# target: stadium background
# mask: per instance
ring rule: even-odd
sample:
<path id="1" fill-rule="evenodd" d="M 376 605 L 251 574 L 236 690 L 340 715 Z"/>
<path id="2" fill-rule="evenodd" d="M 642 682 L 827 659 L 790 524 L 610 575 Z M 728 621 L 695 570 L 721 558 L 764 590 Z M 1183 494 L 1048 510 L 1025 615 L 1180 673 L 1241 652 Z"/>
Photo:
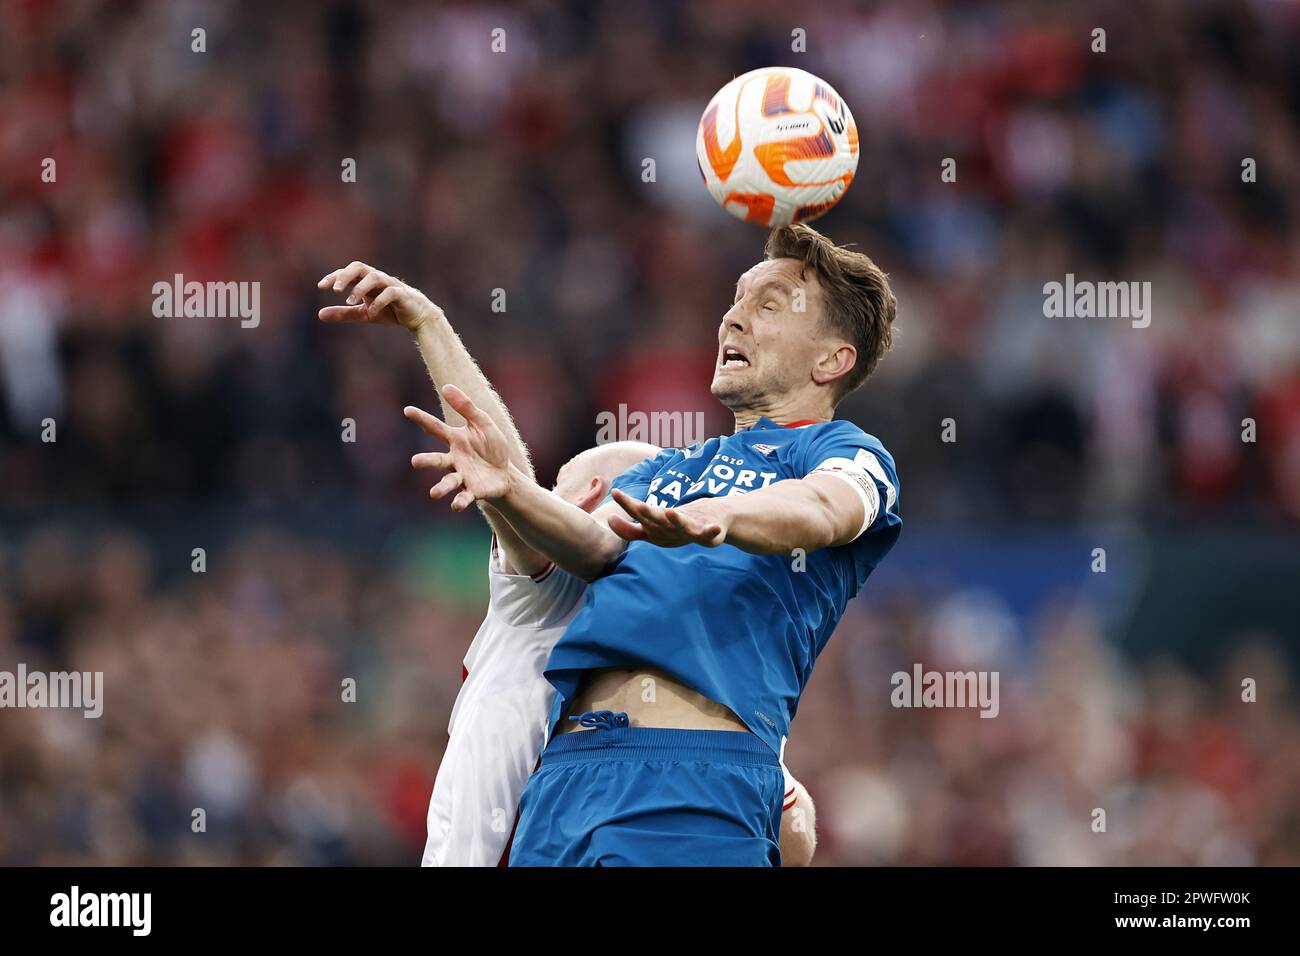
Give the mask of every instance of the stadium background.
<path id="1" fill-rule="evenodd" d="M 105 671 L 107 705 L 99 721 L 57 711 L 0 711 L 0 863 L 415 863 L 464 648 L 485 609 L 485 535 L 478 519 L 429 503 L 407 457 L 425 444 L 399 408 L 436 403 L 411 341 L 400 330 L 321 327 L 316 278 L 356 257 L 406 277 L 443 306 L 512 408 L 545 482 L 569 455 L 592 443 L 602 409 L 705 411 L 716 430 L 727 420 L 707 393 L 714 331 L 739 273 L 759 256 L 764 234 L 724 216 L 706 196 L 693 160 L 693 130 L 707 98 L 734 73 L 779 62 L 824 75 L 853 107 L 863 156 L 848 198 L 818 225 L 839 242 L 856 242 L 892 273 L 901 307 L 898 347 L 841 413 L 880 437 L 899 461 L 906 527 L 897 550 L 849 609 L 806 694 L 786 757 L 818 801 L 822 864 L 1300 863 L 1300 739 L 1294 690 L 1300 611 L 1300 9 L 1288 2 L 918 3 L 76 3 L 8 1 L 0 19 L 0 666 Z M 917 663 L 1001 671 L 1001 714 L 891 709 L 889 674 Z M 1065 275 L 1154 283 L 1154 321 L 1044 319 L 1041 286 Z M 188 279 L 261 282 L 261 321 L 153 318 L 151 286 L 180 272 Z M 1092 807 L 1108 809 L 1108 833 L 1090 832 Z M 208 832 L 190 833 L 190 808 L 206 808 Z M 507 53 L 488 52 L 492 28 L 506 28 Z M 358 702 L 340 702 L 340 680 L 357 678 Z M 1246 676 L 1259 681 L 1258 703 L 1239 701 Z M 340 182 L 342 158 L 357 159 L 358 182 Z M 207 53 L 190 52 L 192 28 L 207 29 Z M 57 159 L 57 183 L 40 182 L 42 158 Z M 1240 441 L 1244 417 L 1258 420 L 1259 442 Z M 192 548 L 207 549 L 207 573 L 191 573 Z M 939 181 L 943 158 L 957 159 L 957 183 Z M 806 29 L 808 53 L 790 52 L 793 28 Z M 1107 53 L 1089 52 L 1095 27 L 1107 30 Z M 1258 182 L 1242 183 L 1242 158 L 1257 160 Z M 940 442 L 942 419 L 956 419 L 957 442 Z M 57 443 L 39 440 L 44 418 L 57 420 Z M 356 443 L 340 441 L 341 419 L 356 420 Z M 641 181 L 643 158 L 656 159 L 656 182 Z"/>

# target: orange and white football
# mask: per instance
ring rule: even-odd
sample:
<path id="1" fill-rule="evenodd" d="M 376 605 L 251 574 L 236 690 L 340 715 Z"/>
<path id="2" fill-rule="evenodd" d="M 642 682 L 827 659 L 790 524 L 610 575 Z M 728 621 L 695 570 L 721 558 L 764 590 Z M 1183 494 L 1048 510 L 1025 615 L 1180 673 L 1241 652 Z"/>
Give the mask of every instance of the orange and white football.
<path id="1" fill-rule="evenodd" d="M 852 181 L 859 158 L 858 132 L 847 104 L 828 83 L 807 72 L 791 67 L 770 67 L 751 71 L 730 81 L 711 99 L 700 121 L 696 143 L 698 163 L 708 189 L 718 203 L 732 215 L 766 228 L 815 218 L 833 207 L 844 195 Z"/>

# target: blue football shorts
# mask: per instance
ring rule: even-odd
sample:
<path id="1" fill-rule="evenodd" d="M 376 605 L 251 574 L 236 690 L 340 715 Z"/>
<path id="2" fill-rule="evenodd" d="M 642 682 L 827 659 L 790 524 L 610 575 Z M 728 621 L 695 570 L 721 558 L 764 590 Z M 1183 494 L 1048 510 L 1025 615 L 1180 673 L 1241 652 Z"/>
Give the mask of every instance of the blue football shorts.
<path id="1" fill-rule="evenodd" d="M 626 726 L 626 715 L 606 711 L 583 715 L 583 723 L 596 729 L 554 735 L 542 755 L 540 766 L 523 791 L 518 824 L 510 854 L 509 866 L 566 866 L 759 867 L 780 865 L 779 833 L 784 791 L 783 772 L 777 755 L 754 734 L 738 731 L 686 730 Z"/>

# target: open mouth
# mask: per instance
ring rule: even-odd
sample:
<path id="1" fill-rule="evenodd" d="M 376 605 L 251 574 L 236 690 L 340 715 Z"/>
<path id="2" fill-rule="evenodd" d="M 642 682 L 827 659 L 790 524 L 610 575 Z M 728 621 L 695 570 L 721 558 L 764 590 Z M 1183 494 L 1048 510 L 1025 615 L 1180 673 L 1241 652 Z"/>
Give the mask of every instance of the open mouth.
<path id="1" fill-rule="evenodd" d="M 743 352 L 736 348 L 731 346 L 727 346 L 723 348 L 720 364 L 720 368 L 729 369 L 735 369 L 749 367 L 750 363 L 749 359 Z"/>

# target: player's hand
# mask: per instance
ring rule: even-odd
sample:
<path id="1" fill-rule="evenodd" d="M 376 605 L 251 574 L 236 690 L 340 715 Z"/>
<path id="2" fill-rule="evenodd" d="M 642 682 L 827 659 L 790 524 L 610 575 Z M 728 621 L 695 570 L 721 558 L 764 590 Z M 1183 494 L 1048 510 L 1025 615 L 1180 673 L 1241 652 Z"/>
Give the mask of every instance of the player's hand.
<path id="1" fill-rule="evenodd" d="M 629 541 L 645 540 L 662 547 L 679 547 L 689 544 L 699 544 L 710 548 L 722 545 L 726 537 L 726 521 L 720 514 L 714 514 L 706 501 L 694 502 L 680 508 L 662 508 L 636 499 L 615 488 L 612 493 L 613 498 L 632 520 L 616 514 L 609 516 L 608 525 L 620 538 Z"/>
<path id="2" fill-rule="evenodd" d="M 318 288 L 342 292 L 352 286 L 345 305 L 324 307 L 318 312 L 318 319 L 327 322 L 354 322 L 401 325 L 413 333 L 427 323 L 442 317 L 442 310 L 417 289 L 362 262 L 355 261 L 326 275 L 318 281 Z"/>
<path id="3" fill-rule="evenodd" d="M 403 413 L 429 434 L 447 443 L 450 451 L 415 454 L 411 460 L 412 467 L 432 468 L 449 471 L 429 492 L 431 498 L 438 500 L 453 492 L 458 492 L 450 504 L 453 511 L 462 511 L 476 501 L 488 501 L 504 497 L 511 488 L 509 445 L 504 435 L 488 414 L 477 407 L 461 389 L 449 384 L 441 389 L 448 404 L 465 419 L 465 426 L 455 427 L 420 409 L 410 406 Z"/>

